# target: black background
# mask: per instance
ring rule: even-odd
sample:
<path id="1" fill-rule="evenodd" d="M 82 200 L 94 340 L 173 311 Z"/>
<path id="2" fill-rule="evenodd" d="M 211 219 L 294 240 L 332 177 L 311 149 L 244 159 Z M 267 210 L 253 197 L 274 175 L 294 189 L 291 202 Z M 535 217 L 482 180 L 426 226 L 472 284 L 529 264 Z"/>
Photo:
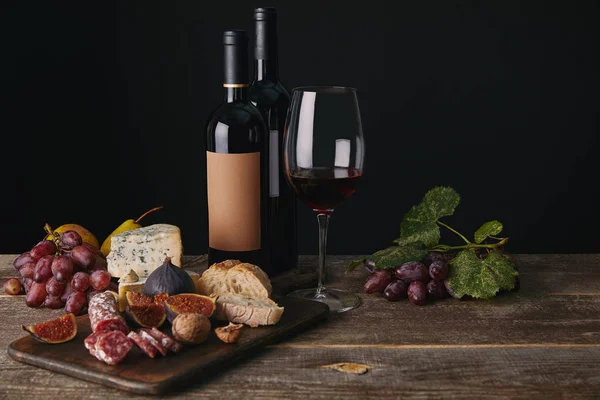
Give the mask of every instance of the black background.
<path id="1" fill-rule="evenodd" d="M 263 3 L 240 1 L 163 1 L 73 2 L 41 1 L 4 3 L 1 17 L 2 143 L 0 158 L 3 179 L 0 188 L 0 253 L 25 252 L 43 236 L 44 222 L 54 226 L 72 222 L 88 227 L 101 241 L 120 223 L 160 204 L 166 207 L 144 220 L 144 224 L 167 222 L 181 227 L 186 254 L 200 254 L 206 250 L 204 125 L 207 117 L 222 99 L 222 30 L 234 28 L 252 29 L 252 11 L 255 6 L 277 5 L 280 18 L 280 73 L 285 86 L 332 84 L 357 87 L 367 145 L 365 179 L 356 194 L 334 212 L 330 225 L 329 254 L 366 254 L 381 248 L 398 236 L 401 216 L 435 185 L 452 185 L 463 197 L 458 210 L 444 221 L 470 236 L 481 223 L 494 218 L 503 222 L 511 251 L 519 253 L 599 252 L 598 140 L 600 7 L 597 2 L 494 1 L 490 2 L 427 1 L 397 2 L 300 1 Z M 317 220 L 305 204 L 299 204 L 299 245 L 302 255 L 317 252 Z M 444 234 L 444 241 L 452 243 L 456 238 Z"/>

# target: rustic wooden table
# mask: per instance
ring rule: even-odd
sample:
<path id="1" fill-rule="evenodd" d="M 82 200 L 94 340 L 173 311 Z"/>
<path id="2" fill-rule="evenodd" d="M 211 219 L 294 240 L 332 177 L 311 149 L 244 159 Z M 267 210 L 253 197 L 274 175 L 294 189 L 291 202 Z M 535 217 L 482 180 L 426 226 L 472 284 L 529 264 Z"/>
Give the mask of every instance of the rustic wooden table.
<path id="1" fill-rule="evenodd" d="M 343 269 L 354 256 L 330 256 L 328 285 L 357 291 L 364 301 L 360 308 L 338 315 L 330 315 L 326 321 L 272 346 L 199 384 L 170 392 L 168 396 L 173 398 L 364 399 L 400 398 L 407 399 L 451 398 L 496 399 L 563 399 L 600 398 L 600 255 L 517 255 L 521 275 L 520 292 L 503 294 L 490 301 L 460 301 L 450 298 L 420 307 L 405 301 L 388 302 L 379 295 L 362 294 L 362 284 L 368 272 L 361 269 L 344 276 Z M 0 353 L 0 399 L 39 398 L 82 398 L 105 399 L 142 397 L 20 363 L 9 358 L 5 350 Z M 20 324 L 40 322 L 63 314 L 64 310 L 30 309 L 25 304 L 24 297 L 1 294 L 0 299 L 0 346 L 6 349 L 10 342 L 24 335 Z M 315 279 L 309 268 L 317 261 L 314 256 L 301 257 L 299 272 L 275 281 L 284 291 L 295 285 L 304 286 Z M 363 363 L 373 368 L 359 375 L 319 368 L 324 365 L 342 362 Z M 0 255 L 0 282 L 17 275 L 12 265 L 15 255 Z M 188 258 L 190 268 L 199 270 L 203 268 L 198 259 Z"/>

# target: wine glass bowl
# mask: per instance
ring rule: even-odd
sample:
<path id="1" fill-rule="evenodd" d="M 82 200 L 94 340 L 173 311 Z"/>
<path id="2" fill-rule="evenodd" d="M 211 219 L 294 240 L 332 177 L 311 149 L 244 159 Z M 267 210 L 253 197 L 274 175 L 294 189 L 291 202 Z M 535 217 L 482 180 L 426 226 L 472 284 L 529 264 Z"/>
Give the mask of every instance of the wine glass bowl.
<path id="1" fill-rule="evenodd" d="M 290 296 L 311 299 L 326 303 L 332 312 L 342 312 L 358 307 L 361 302 L 357 295 L 337 289 L 326 288 L 323 282 L 325 266 L 327 231 L 329 219 L 336 207 L 355 193 L 362 177 L 364 165 L 364 139 L 356 88 L 333 86 L 307 86 L 293 88 L 285 125 L 283 148 L 284 175 L 298 197 L 316 213 L 319 226 L 319 251 L 318 284 L 316 288 L 299 290 L 289 294 Z"/>

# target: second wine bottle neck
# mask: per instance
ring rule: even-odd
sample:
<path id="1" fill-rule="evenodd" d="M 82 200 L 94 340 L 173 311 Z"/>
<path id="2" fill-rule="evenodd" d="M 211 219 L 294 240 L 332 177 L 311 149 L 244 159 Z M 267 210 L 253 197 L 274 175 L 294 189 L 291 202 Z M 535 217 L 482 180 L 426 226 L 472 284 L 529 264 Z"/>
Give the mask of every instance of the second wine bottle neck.
<path id="1" fill-rule="evenodd" d="M 225 93 L 225 102 L 230 103 L 236 101 L 246 101 L 248 98 L 248 85 L 243 86 L 239 85 L 224 85 Z"/>
<path id="2" fill-rule="evenodd" d="M 278 81 L 278 70 L 277 59 L 267 59 L 269 60 L 261 59 L 256 59 L 255 61 L 254 76 L 255 80 L 259 81 L 263 80 Z"/>

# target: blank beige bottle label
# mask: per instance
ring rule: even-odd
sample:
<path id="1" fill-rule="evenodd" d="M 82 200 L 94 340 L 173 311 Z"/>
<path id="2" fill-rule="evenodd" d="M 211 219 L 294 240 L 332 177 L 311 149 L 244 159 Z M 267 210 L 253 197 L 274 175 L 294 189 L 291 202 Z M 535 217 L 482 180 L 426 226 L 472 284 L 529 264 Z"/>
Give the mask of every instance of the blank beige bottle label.
<path id="1" fill-rule="evenodd" d="M 249 251 L 261 249 L 260 198 L 260 153 L 228 154 L 211 152 L 207 151 L 207 184 L 208 206 L 209 246 L 214 249 L 225 251 Z"/>

